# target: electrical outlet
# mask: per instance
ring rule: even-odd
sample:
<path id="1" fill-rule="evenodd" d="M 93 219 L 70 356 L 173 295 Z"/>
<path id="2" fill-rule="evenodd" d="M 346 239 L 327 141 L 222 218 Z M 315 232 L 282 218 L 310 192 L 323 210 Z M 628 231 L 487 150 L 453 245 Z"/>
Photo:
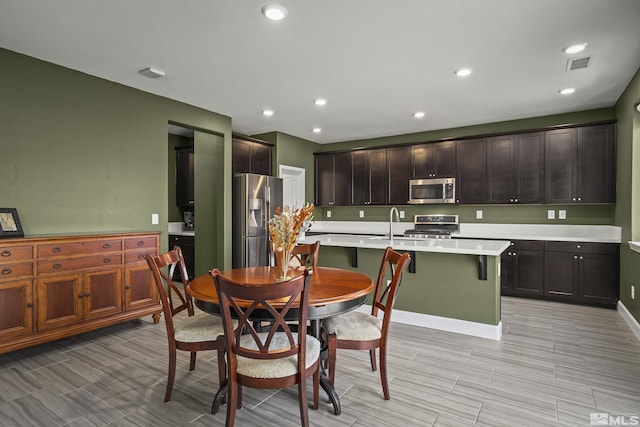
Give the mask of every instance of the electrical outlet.
<path id="1" fill-rule="evenodd" d="M 483 211 L 481 210 L 476 210 L 476 219 L 483 219 Z"/>
<path id="2" fill-rule="evenodd" d="M 558 218 L 562 220 L 565 220 L 566 218 L 566 210 L 559 210 L 558 213 Z"/>
<path id="3" fill-rule="evenodd" d="M 332 213 L 329 209 L 326 213 L 327 218 L 331 218 Z"/>
<path id="4" fill-rule="evenodd" d="M 548 210 L 548 219 L 552 220 L 555 219 L 555 210 Z"/>
<path id="5" fill-rule="evenodd" d="M 151 221 L 152 225 L 156 225 L 159 224 L 159 214 L 155 213 L 154 212 L 151 216 Z"/>
<path id="6" fill-rule="evenodd" d="M 631 287 L 631 299 L 635 299 L 635 287 L 633 284 Z"/>
<path id="7" fill-rule="evenodd" d="M 399 215 L 400 219 L 404 219 L 405 217 L 405 211 L 401 210 L 400 212 L 399 210 Z"/>
<path id="8" fill-rule="evenodd" d="M 363 210 L 360 210 L 359 212 L 359 216 L 360 218 L 364 218 L 365 214 Z"/>

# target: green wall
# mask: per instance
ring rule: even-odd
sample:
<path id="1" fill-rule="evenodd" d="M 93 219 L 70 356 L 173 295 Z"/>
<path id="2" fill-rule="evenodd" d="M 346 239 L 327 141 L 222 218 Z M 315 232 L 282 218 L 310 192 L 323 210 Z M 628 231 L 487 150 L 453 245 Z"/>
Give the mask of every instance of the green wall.
<path id="1" fill-rule="evenodd" d="M 210 159 L 199 168 L 214 170 L 221 190 L 211 202 L 201 204 L 199 208 L 199 226 L 210 221 L 200 238 L 218 242 L 221 247 L 230 247 L 231 201 L 231 118 L 9 51 L 0 48 L 0 91 L 3 100 L 0 104 L 0 205 L 17 209 L 26 234 L 30 235 L 145 230 L 163 232 L 162 241 L 163 249 L 167 248 L 168 196 L 168 138 L 167 127 L 169 122 L 219 136 L 224 164 Z M 231 266 L 231 251 L 219 250 L 205 254 L 209 266 Z M 151 213 L 159 213 L 159 225 L 151 225 Z M 201 272 L 205 270 L 205 265 L 195 267 Z"/>
<path id="2" fill-rule="evenodd" d="M 640 142 L 640 113 L 634 108 L 640 101 L 640 69 L 619 99 L 615 109 L 618 120 L 617 145 L 618 149 L 618 172 L 617 181 L 618 187 L 615 223 L 622 228 L 621 263 L 620 286 L 620 299 L 639 323 L 640 321 L 640 254 L 632 251 L 626 242 L 630 240 L 636 241 L 640 240 L 640 151 L 637 147 Z M 632 301 L 630 287 L 635 285 L 636 297 Z"/>

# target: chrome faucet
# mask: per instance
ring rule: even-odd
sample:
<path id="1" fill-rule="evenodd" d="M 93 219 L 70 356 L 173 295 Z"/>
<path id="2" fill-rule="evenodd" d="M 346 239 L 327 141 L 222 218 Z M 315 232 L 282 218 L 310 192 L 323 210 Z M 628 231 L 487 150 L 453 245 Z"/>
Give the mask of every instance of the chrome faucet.
<path id="1" fill-rule="evenodd" d="M 389 230 L 389 235 L 390 245 L 393 245 L 393 231 L 392 229 L 393 215 L 394 210 L 395 212 L 396 221 L 399 221 L 399 213 L 397 208 L 396 207 L 392 207 L 390 211 Z"/>

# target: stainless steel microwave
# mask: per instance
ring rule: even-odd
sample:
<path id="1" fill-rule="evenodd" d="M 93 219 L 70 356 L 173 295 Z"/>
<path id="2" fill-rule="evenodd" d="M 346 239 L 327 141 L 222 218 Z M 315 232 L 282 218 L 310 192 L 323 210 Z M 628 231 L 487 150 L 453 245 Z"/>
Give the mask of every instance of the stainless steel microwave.
<path id="1" fill-rule="evenodd" d="M 434 178 L 432 179 L 415 179 L 409 181 L 409 204 L 451 204 L 455 203 L 455 178 Z"/>

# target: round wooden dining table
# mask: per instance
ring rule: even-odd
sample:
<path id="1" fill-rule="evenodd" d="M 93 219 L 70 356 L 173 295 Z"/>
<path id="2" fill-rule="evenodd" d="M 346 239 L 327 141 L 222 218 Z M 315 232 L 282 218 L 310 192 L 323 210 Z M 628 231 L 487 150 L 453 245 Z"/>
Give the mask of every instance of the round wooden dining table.
<path id="1" fill-rule="evenodd" d="M 320 320 L 332 316 L 353 310 L 361 306 L 375 286 L 371 278 L 364 274 L 349 270 L 326 267 L 315 267 L 310 276 L 310 283 L 308 309 L 308 318 L 311 322 L 311 333 L 320 339 Z M 219 301 L 212 275 L 208 274 L 194 278 L 187 287 L 187 292 L 193 297 L 195 305 L 204 311 L 216 315 L 220 315 Z M 256 267 L 239 268 L 221 271 L 221 275 L 236 282 L 249 283 L 253 285 L 266 285 L 278 281 L 279 272 L 276 267 Z M 325 372 L 321 369 L 321 384 L 333 405 L 335 414 L 339 415 L 341 411 L 339 398 L 333 385 L 329 380 Z M 304 267 L 289 268 L 288 276 L 292 277 L 303 274 Z"/>

